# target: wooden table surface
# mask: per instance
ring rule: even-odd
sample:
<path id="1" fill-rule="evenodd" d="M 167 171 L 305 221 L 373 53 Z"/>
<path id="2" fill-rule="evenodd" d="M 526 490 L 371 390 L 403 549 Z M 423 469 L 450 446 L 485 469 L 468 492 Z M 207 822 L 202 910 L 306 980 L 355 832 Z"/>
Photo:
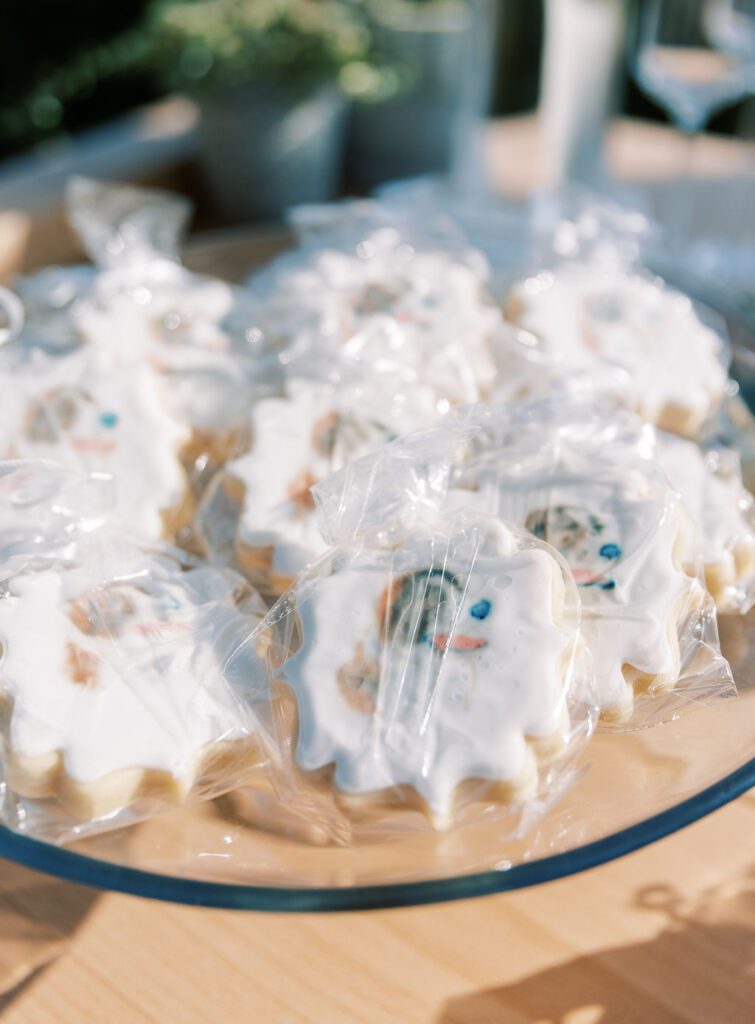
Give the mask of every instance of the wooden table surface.
<path id="1" fill-rule="evenodd" d="M 188 908 L 111 894 L 100 895 L 5 864 L 0 876 L 0 978 L 8 992 L 0 1001 L 1 1024 L 295 1024 L 687 1024 L 753 1024 L 755 1007 L 755 791 L 713 815 L 651 847 L 587 873 L 523 891 L 482 899 L 427 907 L 331 915 L 277 915 Z"/>
<path id="2" fill-rule="evenodd" d="M 755 1020 L 755 794 L 750 793 L 706 819 L 649 848 L 585 874 L 516 893 L 441 906 L 361 913 L 289 916 L 197 909 L 84 890 L 0 861 L 0 993 L 1 1024 L 225 1024 L 309 1022 L 313 1024 L 753 1024 Z M 658 144 L 670 138 L 662 127 L 619 125 L 609 140 L 610 163 L 619 164 L 625 181 L 668 178 L 675 155 Z M 515 195 L 532 183 L 534 124 L 524 119 L 490 132 L 490 161 L 500 169 L 497 184 L 504 194 Z M 697 170 L 715 191 L 719 176 L 742 170 L 743 150 L 734 143 L 708 142 Z M 231 245 L 227 233 L 218 243 L 193 253 L 197 270 L 216 263 L 223 250 L 229 275 L 242 277 L 248 265 L 248 236 Z M 275 233 L 266 242 L 272 255 L 283 242 Z"/>

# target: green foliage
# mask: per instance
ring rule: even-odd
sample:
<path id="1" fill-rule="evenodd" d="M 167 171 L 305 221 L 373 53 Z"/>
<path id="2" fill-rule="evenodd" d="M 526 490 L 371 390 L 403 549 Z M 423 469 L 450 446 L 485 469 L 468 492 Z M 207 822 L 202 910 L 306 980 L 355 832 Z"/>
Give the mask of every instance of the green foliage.
<path id="1" fill-rule="evenodd" d="M 174 87 L 203 88 L 271 81 L 301 88 L 327 81 L 340 82 L 346 89 L 356 67 L 367 67 L 371 59 L 372 38 L 362 4 L 352 0 L 180 0 L 170 0 L 158 8 L 155 23 L 158 54 L 162 72 Z"/>
<path id="2" fill-rule="evenodd" d="M 252 83 L 271 83 L 301 92 L 330 81 L 351 98 L 368 101 L 382 99 L 411 86 L 415 72 L 405 55 L 399 57 L 387 42 L 382 21 L 388 10 L 406 9 L 411 23 L 411 7 L 454 4 L 464 0 L 107 0 L 66 0 L 27 0 L 10 15 L 9 32 L 0 44 L 6 75 L 0 74 L 0 154 L 101 121 L 138 104 L 176 90 L 196 92 Z"/>
<path id="3" fill-rule="evenodd" d="M 0 139 L 7 141 L 30 141 L 57 133 L 65 124 L 67 107 L 95 94 L 102 83 L 110 84 L 118 78 L 131 77 L 132 83 L 131 94 L 138 97 L 136 102 L 153 94 L 148 81 L 154 46 L 153 36 L 144 26 L 140 25 L 119 35 L 113 40 L 95 45 L 76 54 L 67 61 L 48 71 L 42 72 L 24 96 L 14 104 L 5 105 L 0 111 Z M 114 91 L 114 102 L 123 104 L 121 89 Z"/>
<path id="4" fill-rule="evenodd" d="M 27 41 L 26 60 L 35 59 L 25 78 L 16 74 L 17 88 L 4 87 L 0 75 L 0 154 L 112 116 L 135 105 L 177 89 L 197 91 L 247 83 L 271 82 L 302 91 L 330 81 L 349 95 L 367 99 L 392 93 L 400 85 L 397 73 L 375 47 L 365 0 L 143 0 L 133 5 L 133 19 L 107 37 L 85 31 L 94 19 L 90 0 L 70 0 L 63 9 L 58 0 L 33 0 L 50 40 L 39 45 L 39 35 L 28 26 L 19 26 L 20 50 Z M 65 28 L 66 46 L 56 46 L 54 27 L 57 18 Z M 76 31 L 78 17 L 87 22 Z M 25 56 L 13 53 L 22 64 Z"/>

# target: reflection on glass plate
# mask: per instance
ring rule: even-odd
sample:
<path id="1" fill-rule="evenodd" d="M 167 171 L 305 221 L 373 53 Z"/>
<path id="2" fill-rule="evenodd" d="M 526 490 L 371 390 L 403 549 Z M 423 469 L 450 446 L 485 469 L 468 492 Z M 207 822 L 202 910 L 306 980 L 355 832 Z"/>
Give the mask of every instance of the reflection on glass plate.
<path id="1" fill-rule="evenodd" d="M 409 829 L 402 835 L 382 836 L 378 827 L 350 847 L 318 846 L 301 834 L 305 824 L 293 818 L 274 833 L 257 826 L 265 811 L 257 799 L 237 793 L 208 804 L 195 804 L 131 829 L 95 837 L 64 850 L 1 830 L 0 855 L 79 882 L 159 898 L 206 905 L 273 910 L 353 909 L 459 898 L 529 885 L 588 868 L 642 846 L 703 816 L 755 784 L 755 614 L 721 619 L 722 642 L 738 683 L 739 697 L 712 708 L 693 709 L 677 720 L 637 733 L 596 735 L 588 749 L 583 776 L 566 797 L 541 819 L 526 840 L 502 840 L 500 818 L 484 819 L 445 834 Z"/>

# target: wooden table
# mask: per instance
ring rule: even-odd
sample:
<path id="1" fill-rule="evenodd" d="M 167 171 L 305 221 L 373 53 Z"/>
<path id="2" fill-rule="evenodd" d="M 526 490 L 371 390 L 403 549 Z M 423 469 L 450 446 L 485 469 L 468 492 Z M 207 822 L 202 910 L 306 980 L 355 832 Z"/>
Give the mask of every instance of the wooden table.
<path id="1" fill-rule="evenodd" d="M 0 970 L 6 986 L 17 984 L 0 1002 L 1 1024 L 295 1024 L 699 1024 L 751 1024 L 755 1015 L 755 793 L 751 793 L 704 820 L 654 846 L 580 876 L 497 897 L 429 907 L 333 915 L 282 916 L 180 907 L 112 894 L 100 895 L 7 865 L 0 873 L 0 886 L 9 893 L 0 900 Z M 18 985 L 27 970 L 51 960 Z"/>

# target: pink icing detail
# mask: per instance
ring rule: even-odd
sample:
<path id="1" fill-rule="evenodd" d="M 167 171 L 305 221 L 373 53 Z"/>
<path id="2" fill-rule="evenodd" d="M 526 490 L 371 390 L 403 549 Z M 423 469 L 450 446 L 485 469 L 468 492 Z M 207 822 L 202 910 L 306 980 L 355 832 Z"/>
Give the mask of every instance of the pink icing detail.
<path id="1" fill-rule="evenodd" d="M 184 622 L 174 622 L 164 620 L 151 622 L 139 623 L 135 627 L 139 633 L 145 636 L 158 636 L 162 634 L 170 632 L 177 633 L 184 633 L 188 631 L 188 624 Z"/>
<path id="2" fill-rule="evenodd" d="M 487 646 L 488 641 L 484 638 L 474 637 L 463 635 L 452 635 L 441 633 L 428 637 L 431 646 L 440 653 L 444 653 L 448 650 L 466 651 L 479 649 Z"/>
<path id="3" fill-rule="evenodd" d="M 572 574 L 576 582 L 581 583 L 591 583 L 600 578 L 601 575 L 587 569 L 572 568 Z"/>
<path id="4" fill-rule="evenodd" d="M 104 439 L 72 438 L 72 444 L 75 450 L 85 452 L 94 452 L 104 454 L 111 452 L 115 447 L 115 441 L 111 439 L 108 440 Z"/>

